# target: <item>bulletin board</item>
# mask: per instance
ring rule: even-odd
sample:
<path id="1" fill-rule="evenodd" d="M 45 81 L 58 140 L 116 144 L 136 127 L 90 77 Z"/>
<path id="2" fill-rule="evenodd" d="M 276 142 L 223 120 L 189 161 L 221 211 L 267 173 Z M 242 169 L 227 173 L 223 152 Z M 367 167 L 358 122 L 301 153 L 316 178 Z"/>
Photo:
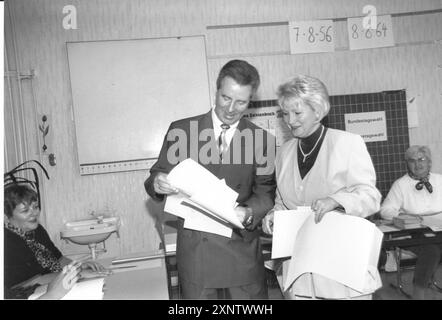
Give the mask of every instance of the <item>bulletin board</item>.
<path id="1" fill-rule="evenodd" d="M 67 49 L 73 104 L 73 109 L 79 165 L 81 175 L 148 169 L 156 161 L 169 125 L 173 121 L 207 112 L 210 107 L 210 97 L 205 42 L 204 36 L 107 41 L 67 42 Z"/>
<path id="2" fill-rule="evenodd" d="M 387 126 L 387 137 L 386 141 L 366 142 L 367 148 L 371 156 L 376 171 L 377 181 L 376 185 L 384 198 L 390 189 L 392 183 L 407 172 L 407 168 L 404 160 L 404 154 L 409 145 L 409 140 L 407 110 L 406 95 L 405 89 L 396 91 L 387 91 L 375 93 L 330 96 L 331 108 L 329 114 L 321 121 L 325 126 L 336 129 L 345 130 L 345 114 L 356 113 L 385 111 Z M 278 106 L 277 100 L 265 100 L 251 102 L 250 108 L 258 108 Z"/>

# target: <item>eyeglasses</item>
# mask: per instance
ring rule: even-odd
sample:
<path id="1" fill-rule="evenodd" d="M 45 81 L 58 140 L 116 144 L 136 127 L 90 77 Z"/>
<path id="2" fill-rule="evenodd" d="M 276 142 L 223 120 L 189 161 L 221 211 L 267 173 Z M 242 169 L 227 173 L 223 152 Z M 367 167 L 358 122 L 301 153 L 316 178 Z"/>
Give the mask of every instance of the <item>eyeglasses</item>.
<path id="1" fill-rule="evenodd" d="M 417 164 L 417 163 L 421 164 L 427 161 L 429 159 L 425 157 L 421 157 L 417 159 L 407 159 L 407 162 L 410 164 Z"/>

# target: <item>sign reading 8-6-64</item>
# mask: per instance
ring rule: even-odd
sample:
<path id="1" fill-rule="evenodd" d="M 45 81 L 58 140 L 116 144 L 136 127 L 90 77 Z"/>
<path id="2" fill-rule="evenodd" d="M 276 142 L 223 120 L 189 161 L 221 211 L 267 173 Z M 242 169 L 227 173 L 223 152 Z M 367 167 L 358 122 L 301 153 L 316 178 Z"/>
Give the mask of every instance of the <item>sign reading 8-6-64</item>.
<path id="1" fill-rule="evenodd" d="M 347 22 L 348 37 L 350 50 L 369 49 L 371 48 L 388 47 L 395 45 L 392 27 L 392 20 L 391 15 L 385 15 L 381 16 L 376 16 L 372 17 L 373 21 L 372 26 L 364 26 L 364 18 L 349 18 Z"/>

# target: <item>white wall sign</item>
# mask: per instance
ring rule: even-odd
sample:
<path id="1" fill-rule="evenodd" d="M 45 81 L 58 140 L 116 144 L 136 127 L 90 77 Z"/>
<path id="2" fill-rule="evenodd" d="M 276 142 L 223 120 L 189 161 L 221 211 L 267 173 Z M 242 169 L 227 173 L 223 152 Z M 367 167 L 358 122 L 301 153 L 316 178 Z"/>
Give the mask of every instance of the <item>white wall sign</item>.
<path id="1" fill-rule="evenodd" d="M 389 47 L 395 45 L 393 32 L 391 15 L 385 15 L 381 16 L 376 16 L 376 29 L 364 28 L 363 23 L 364 17 L 352 18 L 348 18 L 347 24 L 349 44 L 350 50 L 353 50 L 382 47 Z"/>
<path id="2" fill-rule="evenodd" d="M 359 135 L 363 138 L 365 142 L 383 141 L 387 141 L 387 137 L 386 120 L 385 111 L 379 111 L 375 112 L 355 113 L 345 114 L 345 130 Z"/>
<path id="3" fill-rule="evenodd" d="M 419 103 L 419 94 L 407 93 L 407 97 L 411 95 L 411 98 L 407 99 L 407 110 L 408 128 L 412 128 L 419 127 L 418 109 Z"/>
<path id="4" fill-rule="evenodd" d="M 291 54 L 298 54 L 324 52 L 334 52 L 335 45 L 334 44 L 334 35 L 333 20 L 316 20 L 314 21 L 293 21 L 289 22 L 289 30 L 290 48 Z"/>

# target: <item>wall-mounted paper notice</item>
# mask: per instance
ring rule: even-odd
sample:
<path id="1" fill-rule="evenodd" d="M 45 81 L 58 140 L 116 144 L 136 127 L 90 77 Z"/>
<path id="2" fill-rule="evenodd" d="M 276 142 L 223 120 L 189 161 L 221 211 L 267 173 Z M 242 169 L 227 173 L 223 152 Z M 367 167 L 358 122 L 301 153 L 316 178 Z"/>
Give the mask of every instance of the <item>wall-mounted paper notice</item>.
<path id="1" fill-rule="evenodd" d="M 367 17 L 348 18 L 347 25 L 349 44 L 350 50 L 366 49 L 370 48 L 387 47 L 393 46 L 395 45 L 393 32 L 391 15 L 385 15 L 383 16 L 375 16 L 371 18 L 372 19 L 373 28 L 364 28 L 364 22 Z"/>
<path id="2" fill-rule="evenodd" d="M 384 111 L 378 111 L 376 112 L 355 113 L 345 114 L 345 130 L 359 135 L 363 138 L 365 142 L 383 141 L 387 141 L 386 116 Z"/>
<path id="3" fill-rule="evenodd" d="M 289 21 L 289 28 L 290 50 L 291 54 L 317 53 L 318 52 L 334 52 L 335 48 L 334 39 L 333 20 L 317 20 L 313 21 Z"/>
<path id="4" fill-rule="evenodd" d="M 417 127 L 419 126 L 418 111 L 418 98 L 415 94 L 415 96 L 412 96 L 412 98 L 408 99 L 407 104 L 407 114 L 408 124 L 408 128 L 412 128 Z"/>

